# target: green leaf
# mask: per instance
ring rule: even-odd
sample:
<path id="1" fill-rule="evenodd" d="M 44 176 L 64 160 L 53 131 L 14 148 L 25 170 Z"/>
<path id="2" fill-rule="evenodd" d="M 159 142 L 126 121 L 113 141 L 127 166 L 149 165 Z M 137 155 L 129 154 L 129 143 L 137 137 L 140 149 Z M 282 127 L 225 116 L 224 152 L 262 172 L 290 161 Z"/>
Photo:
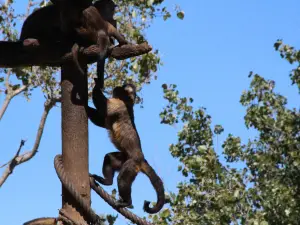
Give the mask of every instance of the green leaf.
<path id="1" fill-rule="evenodd" d="M 267 221 L 263 221 L 259 224 L 262 225 L 268 225 L 268 222 Z"/>
<path id="2" fill-rule="evenodd" d="M 169 209 L 163 209 L 162 214 L 161 212 L 161 216 L 162 218 L 166 218 L 170 216 L 170 214 L 171 214 Z"/>
<path id="3" fill-rule="evenodd" d="M 184 19 L 184 12 L 182 11 L 178 12 L 177 13 L 177 17 L 182 20 Z"/>
<path id="4" fill-rule="evenodd" d="M 152 5 L 154 1 L 155 0 L 147 0 L 147 6 L 152 6 Z"/>

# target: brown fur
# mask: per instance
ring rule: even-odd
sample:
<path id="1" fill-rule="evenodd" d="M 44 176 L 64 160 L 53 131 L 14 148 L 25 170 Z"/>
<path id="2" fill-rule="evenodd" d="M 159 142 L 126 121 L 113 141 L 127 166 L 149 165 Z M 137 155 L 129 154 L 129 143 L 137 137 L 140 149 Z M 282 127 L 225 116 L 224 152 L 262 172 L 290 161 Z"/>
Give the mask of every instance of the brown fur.
<path id="1" fill-rule="evenodd" d="M 87 113 L 92 122 L 96 125 L 107 129 L 108 130 L 111 141 L 120 152 L 114 152 L 106 154 L 103 165 L 103 172 L 104 178 L 96 175 L 92 175 L 97 181 L 105 185 L 111 185 L 113 182 L 113 178 L 116 171 L 119 171 L 118 180 L 118 184 L 119 194 L 121 198 L 118 202 L 118 207 L 127 207 L 132 204 L 131 193 L 131 186 L 137 175 L 140 171 L 144 173 L 149 177 L 151 182 L 157 193 L 157 204 L 152 208 L 149 207 L 150 202 L 145 201 L 144 206 L 144 210 L 149 213 L 156 213 L 161 210 L 165 202 L 164 189 L 162 181 L 145 159 L 142 150 L 139 136 L 135 126 L 133 107 L 136 95 L 135 87 L 131 85 L 125 85 L 122 87 L 116 87 L 113 92 L 113 97 L 108 99 L 104 96 L 99 87 L 98 81 L 96 79 L 96 84 L 93 90 L 93 101 L 96 109 L 87 106 Z"/>

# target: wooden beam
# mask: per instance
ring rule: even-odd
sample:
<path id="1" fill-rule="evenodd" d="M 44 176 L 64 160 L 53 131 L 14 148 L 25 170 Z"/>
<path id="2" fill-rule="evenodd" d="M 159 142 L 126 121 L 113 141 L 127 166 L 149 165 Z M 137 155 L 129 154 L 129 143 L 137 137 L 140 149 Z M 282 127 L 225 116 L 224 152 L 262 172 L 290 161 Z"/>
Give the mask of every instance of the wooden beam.
<path id="1" fill-rule="evenodd" d="M 12 42 L 0 41 L 0 67 L 4 67 L 9 68 L 17 67 L 34 66 L 32 65 L 41 66 L 60 66 L 65 63 L 69 62 L 73 60 L 72 55 L 70 51 L 72 46 L 60 43 L 52 44 L 51 45 L 27 46 L 25 47 L 21 41 L 16 42 Z M 127 44 L 129 45 L 117 46 L 109 49 L 108 57 L 112 57 L 116 59 L 124 59 L 137 56 L 150 52 L 153 48 L 146 43 L 146 42 L 138 45 Z M 87 48 L 81 49 L 80 52 L 85 59 L 86 63 L 92 63 L 96 62 L 99 49 L 96 45 L 92 45 Z"/>

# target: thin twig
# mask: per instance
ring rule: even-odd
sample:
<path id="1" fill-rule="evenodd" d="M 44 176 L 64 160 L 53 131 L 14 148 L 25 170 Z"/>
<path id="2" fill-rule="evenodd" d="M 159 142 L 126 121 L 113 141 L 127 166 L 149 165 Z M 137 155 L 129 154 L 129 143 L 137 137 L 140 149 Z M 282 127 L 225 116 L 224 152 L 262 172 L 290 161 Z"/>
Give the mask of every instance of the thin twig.
<path id="1" fill-rule="evenodd" d="M 44 111 L 41 118 L 37 133 L 35 142 L 33 147 L 32 150 L 21 155 L 19 155 L 20 151 L 20 148 L 14 158 L 9 162 L 6 164 L 7 166 L 5 170 L 0 179 L 0 187 L 2 186 L 13 171 L 15 167 L 29 160 L 34 157 L 37 152 L 41 139 L 44 129 L 46 120 L 50 110 L 59 100 L 57 99 L 51 100 L 49 99 L 45 102 L 44 107 Z"/>

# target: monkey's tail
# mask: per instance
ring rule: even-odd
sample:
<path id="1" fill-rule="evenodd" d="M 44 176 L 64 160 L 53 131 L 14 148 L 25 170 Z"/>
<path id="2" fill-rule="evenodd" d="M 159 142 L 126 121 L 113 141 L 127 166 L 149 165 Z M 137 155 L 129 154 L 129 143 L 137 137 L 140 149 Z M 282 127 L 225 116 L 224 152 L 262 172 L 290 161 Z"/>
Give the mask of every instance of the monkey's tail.
<path id="1" fill-rule="evenodd" d="M 110 44 L 110 40 L 107 34 L 102 30 L 98 31 L 98 37 L 97 44 L 100 49 L 101 47 L 97 62 L 97 75 L 101 89 L 104 88 L 104 78 L 105 62 L 105 58 L 107 54 L 108 48 Z"/>
<path id="2" fill-rule="evenodd" d="M 84 75 L 84 72 L 82 68 L 79 63 L 78 57 L 79 47 L 77 43 L 75 43 L 72 47 L 72 52 L 73 60 L 75 63 L 79 71 Z"/>
<path id="3" fill-rule="evenodd" d="M 150 202 L 149 201 L 145 201 L 144 204 L 144 211 L 145 211 L 150 214 L 153 214 L 159 212 L 162 208 L 165 203 L 165 199 L 164 188 L 162 180 L 160 178 L 156 173 L 153 168 L 149 165 L 147 161 L 146 160 L 142 163 L 141 170 L 142 172 L 148 176 L 153 186 L 156 191 L 157 195 L 157 202 L 155 206 L 151 208 L 150 206 Z"/>

